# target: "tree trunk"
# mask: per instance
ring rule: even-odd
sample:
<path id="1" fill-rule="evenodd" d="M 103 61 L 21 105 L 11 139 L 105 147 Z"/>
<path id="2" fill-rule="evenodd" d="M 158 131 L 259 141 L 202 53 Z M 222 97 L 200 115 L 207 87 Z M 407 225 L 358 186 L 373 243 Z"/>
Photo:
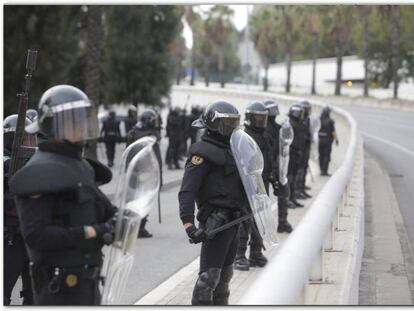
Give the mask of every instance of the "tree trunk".
<path id="1" fill-rule="evenodd" d="M 364 64 L 364 95 L 366 98 L 369 94 L 368 67 L 369 56 L 368 52 L 369 44 L 369 32 L 368 25 L 369 7 L 365 6 L 361 9 L 363 10 L 362 15 L 363 13 L 363 34 L 364 40 L 363 44 Z"/>
<path id="2" fill-rule="evenodd" d="M 316 86 L 315 88 L 316 80 L 316 66 L 317 58 L 318 50 L 317 52 L 318 47 L 317 44 L 318 34 L 315 32 L 313 32 L 312 35 L 312 79 L 311 90 L 311 94 L 314 95 L 316 94 Z"/>
<path id="3" fill-rule="evenodd" d="M 392 5 L 390 9 L 391 11 L 391 42 L 392 64 L 392 72 L 394 88 L 393 89 L 393 98 L 396 99 L 398 98 L 398 89 L 399 83 L 398 70 L 399 66 L 400 48 L 400 29 L 399 25 L 400 15 L 400 9 L 398 5 Z"/>
<path id="4" fill-rule="evenodd" d="M 192 86 L 194 85 L 195 75 L 195 60 L 196 56 L 195 49 L 195 37 L 193 34 L 193 44 L 191 58 L 191 74 L 190 85 Z"/>
<path id="5" fill-rule="evenodd" d="M 341 95 L 341 91 L 342 73 L 342 52 L 343 54 L 341 43 L 340 45 L 339 40 L 337 40 L 336 42 L 336 46 L 337 64 L 336 80 L 335 85 L 335 95 L 337 96 Z"/>
<path id="6" fill-rule="evenodd" d="M 287 77 L 285 89 L 286 93 L 290 93 L 290 89 L 291 71 L 291 53 L 292 52 L 288 51 L 286 53 L 286 63 Z"/>
<path id="7" fill-rule="evenodd" d="M 103 36 L 102 17 L 101 7 L 97 5 L 88 5 L 87 22 L 87 47 L 86 60 L 85 83 L 85 91 L 89 98 L 94 102 L 93 109 L 95 110 L 92 112 L 97 114 L 97 105 L 99 100 L 100 84 L 100 70 L 99 66 Z M 89 141 L 85 148 L 85 156 L 93 159 L 97 158 L 96 148 L 97 146 L 97 139 Z"/>
<path id="8" fill-rule="evenodd" d="M 263 90 L 266 91 L 268 90 L 268 70 L 269 66 L 266 66 L 265 69 L 265 75 L 263 83 Z"/>
<path id="9" fill-rule="evenodd" d="M 220 49 L 219 54 L 219 62 L 218 67 L 219 65 L 219 70 L 220 80 L 221 88 L 223 88 L 225 87 L 224 74 L 224 57 L 222 49 Z"/>

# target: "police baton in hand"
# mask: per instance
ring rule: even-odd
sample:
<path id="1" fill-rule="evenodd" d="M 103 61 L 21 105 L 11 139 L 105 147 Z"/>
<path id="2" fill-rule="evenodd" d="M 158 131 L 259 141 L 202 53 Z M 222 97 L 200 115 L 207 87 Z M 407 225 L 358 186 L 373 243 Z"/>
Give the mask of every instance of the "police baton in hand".
<path id="1" fill-rule="evenodd" d="M 210 231 L 207 231 L 208 240 L 209 239 L 213 239 L 216 234 L 233 226 L 243 222 L 253 217 L 253 214 L 250 213 L 250 214 L 245 215 L 230 222 L 225 224 L 224 225 Z"/>

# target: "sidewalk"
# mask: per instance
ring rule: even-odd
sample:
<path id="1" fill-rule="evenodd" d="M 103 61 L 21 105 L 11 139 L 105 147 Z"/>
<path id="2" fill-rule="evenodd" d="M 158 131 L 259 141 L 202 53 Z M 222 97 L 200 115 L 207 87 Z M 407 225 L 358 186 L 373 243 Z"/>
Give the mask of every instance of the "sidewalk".
<path id="1" fill-rule="evenodd" d="M 412 305 L 414 296 L 413 279 L 413 253 L 410 246 L 396 198 L 388 174 L 372 156 L 366 155 L 366 163 L 365 184 L 366 194 L 365 246 L 360 279 L 359 305 Z"/>
<path id="2" fill-rule="evenodd" d="M 189 305 L 191 302 L 192 291 L 198 275 L 199 263 L 199 256 L 194 261 L 173 275 L 135 303 L 135 305 Z M 303 201 L 305 208 L 289 209 L 289 214 L 288 219 L 295 228 L 298 224 L 317 194 L 329 178 L 319 176 L 319 167 L 311 160 L 311 169 L 314 175 L 314 182 L 311 182 L 309 174 L 307 184 L 311 186 L 312 190 L 308 192 L 313 196 L 310 200 Z M 240 299 L 247 288 L 262 270 L 259 268 L 252 268 L 248 271 L 239 271 L 235 270 L 230 286 L 231 295 L 230 298 L 230 304 L 235 305 Z M 270 260 L 278 253 L 279 245 L 264 251 L 265 256 Z M 279 234 L 280 245 L 288 238 L 287 234 Z M 275 197 L 271 196 L 272 202 L 275 202 Z"/>

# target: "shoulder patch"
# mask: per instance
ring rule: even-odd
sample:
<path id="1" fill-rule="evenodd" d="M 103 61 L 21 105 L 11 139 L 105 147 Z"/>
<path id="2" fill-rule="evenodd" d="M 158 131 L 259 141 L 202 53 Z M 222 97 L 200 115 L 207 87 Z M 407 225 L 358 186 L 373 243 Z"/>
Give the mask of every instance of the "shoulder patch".
<path id="1" fill-rule="evenodd" d="M 203 157 L 197 155 L 193 155 L 191 159 L 191 163 L 194 165 L 201 165 L 203 163 L 204 159 Z"/>

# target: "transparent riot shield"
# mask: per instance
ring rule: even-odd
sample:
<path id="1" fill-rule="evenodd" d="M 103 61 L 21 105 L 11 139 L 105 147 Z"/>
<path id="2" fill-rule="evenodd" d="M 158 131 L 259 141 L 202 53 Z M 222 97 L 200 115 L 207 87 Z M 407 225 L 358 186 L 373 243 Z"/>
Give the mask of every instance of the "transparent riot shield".
<path id="1" fill-rule="evenodd" d="M 291 125 L 288 119 L 282 125 L 279 132 L 279 181 L 282 185 L 286 185 L 288 181 L 287 176 L 288 173 L 289 157 L 290 146 L 294 138 L 294 133 Z"/>
<path id="2" fill-rule="evenodd" d="M 319 138 L 318 133 L 320 129 L 321 125 L 320 118 L 315 116 L 314 116 L 310 118 L 310 130 L 312 138 L 311 151 L 311 157 L 315 159 L 318 159 L 318 148 Z"/>
<path id="3" fill-rule="evenodd" d="M 257 228 L 263 240 L 273 245 L 278 244 L 277 231 L 277 210 L 272 211 L 271 201 L 266 192 L 262 177 L 262 173 L 264 165 L 263 160 L 263 156 L 256 142 L 246 133 L 242 129 L 237 129 L 232 132 L 230 142 L 230 146 L 244 187 Z"/>
<path id="4" fill-rule="evenodd" d="M 155 137 L 143 137 L 132 144 L 123 152 L 121 163 L 121 169 L 116 190 L 115 199 L 115 204 L 119 209 L 119 214 L 115 228 L 115 235 L 113 244 L 109 247 L 102 269 L 105 280 L 102 292 L 101 304 L 118 304 L 121 296 L 125 288 L 128 277 L 133 264 L 134 254 L 134 247 L 136 242 L 141 219 L 144 218 L 157 203 L 160 180 L 159 164 L 153 150 L 153 146 L 156 141 Z"/>

